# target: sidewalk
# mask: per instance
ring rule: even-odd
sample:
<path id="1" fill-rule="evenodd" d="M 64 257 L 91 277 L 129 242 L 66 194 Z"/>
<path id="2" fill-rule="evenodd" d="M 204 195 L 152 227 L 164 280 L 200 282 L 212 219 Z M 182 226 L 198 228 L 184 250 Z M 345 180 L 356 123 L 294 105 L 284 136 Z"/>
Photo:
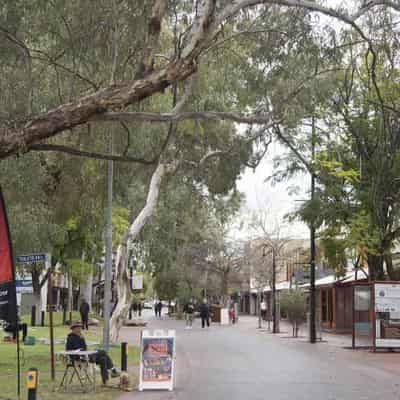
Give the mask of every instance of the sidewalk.
<path id="1" fill-rule="evenodd" d="M 392 373 L 400 371 L 400 352 L 374 352 L 369 349 L 351 349 L 352 343 L 352 334 L 341 334 L 322 331 L 322 341 L 316 344 L 320 346 L 326 347 L 327 354 L 340 353 L 348 353 L 353 354 L 355 358 L 368 363 L 380 370 Z M 292 337 L 292 327 L 290 323 L 284 320 L 280 320 L 280 333 L 272 335 L 272 322 L 270 331 L 268 331 L 268 321 L 262 321 L 262 330 L 260 334 L 265 333 L 280 339 L 283 341 L 286 340 L 291 344 L 308 342 L 309 338 L 308 333 L 308 328 L 306 324 L 302 325 L 300 329 L 298 338 Z M 252 330 L 258 327 L 258 316 L 239 316 L 239 325 L 241 329 Z"/>
<path id="2" fill-rule="evenodd" d="M 337 400 L 375 400 L 380 392 L 380 398 L 387 400 L 399 399 L 398 371 L 400 371 L 400 353 L 373 353 L 367 350 L 349 350 L 351 336 L 347 335 L 323 334 L 323 342 L 309 344 L 304 325 L 299 338 L 291 338 L 291 326 L 285 321 L 281 321 L 281 333 L 274 335 L 267 330 L 267 323 L 262 322 L 265 329 L 258 330 L 258 318 L 251 316 L 240 316 L 238 324 L 227 326 L 212 324 L 210 329 L 201 329 L 199 321 L 195 321 L 193 330 L 184 330 L 184 321 L 176 321 L 167 317 L 162 320 L 150 319 L 146 329 L 175 329 L 177 333 L 177 375 L 176 386 L 173 392 L 162 391 L 128 392 L 116 396 L 116 400 L 203 400 L 210 397 L 214 400 L 239 399 L 247 398 L 256 400 L 265 398 L 265 387 L 269 388 L 268 396 L 277 400 L 293 398 L 300 400 L 324 397 Z M 140 331 L 144 328 L 122 328 L 121 339 L 133 345 L 139 345 Z M 138 376 L 138 366 L 134 372 Z"/>

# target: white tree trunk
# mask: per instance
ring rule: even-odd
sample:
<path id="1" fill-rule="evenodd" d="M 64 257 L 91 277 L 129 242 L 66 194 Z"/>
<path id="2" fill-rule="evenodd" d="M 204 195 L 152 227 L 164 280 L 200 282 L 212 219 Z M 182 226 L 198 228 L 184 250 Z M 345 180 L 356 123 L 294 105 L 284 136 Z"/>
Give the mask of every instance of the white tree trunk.
<path id="1" fill-rule="evenodd" d="M 117 304 L 110 321 L 110 337 L 113 342 L 118 341 L 119 332 L 128 314 L 131 301 L 131 289 L 127 267 L 129 262 L 128 257 L 128 245 L 130 241 L 134 241 L 137 237 L 142 229 L 153 214 L 155 210 L 159 196 L 160 188 L 163 178 L 166 174 L 175 170 L 177 164 L 168 164 L 160 163 L 157 167 L 152 176 L 145 205 L 132 224 L 124 236 L 122 242 L 118 247 L 116 263 L 116 284 L 118 300 Z"/>
<path id="2" fill-rule="evenodd" d="M 93 277 L 93 273 L 90 273 L 87 278 L 86 282 L 81 284 L 80 287 L 80 293 L 81 293 L 80 297 L 81 299 L 85 299 L 89 305 L 91 310 L 92 310 L 92 295 Z"/>

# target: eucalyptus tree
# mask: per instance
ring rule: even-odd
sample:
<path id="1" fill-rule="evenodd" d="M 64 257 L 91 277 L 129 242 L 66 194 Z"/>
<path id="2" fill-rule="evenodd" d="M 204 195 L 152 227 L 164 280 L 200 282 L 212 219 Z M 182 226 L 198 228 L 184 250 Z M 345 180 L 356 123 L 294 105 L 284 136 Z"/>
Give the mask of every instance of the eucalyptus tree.
<path id="1" fill-rule="evenodd" d="M 183 167 L 202 171 L 198 178 L 210 189 L 212 185 L 232 187 L 231 182 L 214 177 L 215 167 L 224 170 L 222 176 L 234 176 L 244 161 L 248 163 L 255 141 L 261 144 L 259 159 L 269 141 L 265 131 L 290 113 L 290 107 L 277 107 L 291 103 L 311 77 L 316 77 L 315 69 L 303 69 L 300 81 L 291 80 L 292 86 L 282 85 L 286 75 L 297 76 L 299 72 L 294 67 L 301 65 L 303 39 L 318 35 L 309 14 L 316 12 L 335 18 L 356 29 L 356 23 L 366 15 L 386 6 L 396 11 L 400 9 L 394 2 L 381 0 L 357 4 L 354 10 L 335 9 L 304 0 L 238 1 L 231 2 L 206 0 L 196 2 L 155 0 L 151 2 L 99 1 L 94 9 L 88 2 L 81 1 L 72 3 L 64 0 L 50 2 L 32 1 L 27 7 L 10 0 L 1 5 L 0 33 L 4 38 L 1 49 L 8 57 L 1 57 L 2 87 L 2 110 L 0 130 L 0 158 L 31 151 L 63 152 L 71 155 L 136 163 L 128 169 L 120 165 L 118 174 L 125 179 L 119 186 L 118 201 L 125 206 L 129 195 L 136 191 L 131 179 L 136 175 L 137 187 L 144 189 L 149 185 L 147 197 L 142 191 L 137 197 L 146 199 L 144 208 L 132 206 L 132 224 L 121 242 L 126 247 L 127 240 L 136 238 L 154 210 L 163 180 Z M 177 121 L 206 120 L 202 127 L 210 128 L 210 121 L 219 119 L 261 125 L 261 131 L 247 130 L 247 136 L 221 143 L 208 142 L 196 124 L 196 129 L 188 139 L 176 133 Z M 189 93 L 182 96 L 184 83 L 195 73 L 200 81 L 211 85 L 208 95 L 189 100 Z M 115 154 L 107 154 L 104 135 L 112 131 L 116 142 Z M 276 84 L 271 96 L 259 95 L 267 82 Z M 247 48 L 246 38 L 259 37 L 259 42 Z M 120 275 L 126 282 L 126 262 L 122 261 Z M 168 124 L 163 127 L 139 124 L 147 121 Z M 121 284 L 121 298 L 130 299 L 128 294 Z M 290 54 L 298 54 L 286 68 Z M 278 21 L 271 30 L 265 22 Z M 121 310 L 123 315 L 128 301 L 122 301 Z M 225 124 L 213 124 L 216 130 Z M 230 134 L 237 134 L 227 124 Z M 119 259 L 126 260 L 126 250 Z M 192 142 L 192 152 L 186 146 Z"/>
<path id="2" fill-rule="evenodd" d="M 63 132 L 86 124 L 91 120 L 128 119 L 119 110 L 142 103 L 148 98 L 189 77 L 198 69 L 199 63 L 204 62 L 204 55 L 223 35 L 225 25 L 235 24 L 238 15 L 247 10 L 254 19 L 274 11 L 278 7 L 298 7 L 338 19 L 351 26 L 365 14 L 381 7 L 388 7 L 399 12 L 400 7 L 395 1 L 383 0 L 357 3 L 354 11 L 333 8 L 304 0 L 240 0 L 232 2 L 204 0 L 192 4 L 185 1 L 167 3 L 163 0 L 151 2 L 97 2 L 95 9 L 87 2 L 72 3 L 61 0 L 53 2 L 32 1 L 28 7 L 23 7 L 18 3 L 11 0 L 3 3 L 1 31 L 7 40 L 6 47 L 15 54 L 19 68 L 7 67 L 19 72 L 23 70 L 28 72 L 25 79 L 20 80 L 19 100 L 25 94 L 29 100 L 22 106 L 13 103 L 15 111 L 3 120 L 0 137 L 1 157 L 22 152 L 38 142 Z M 171 40 L 163 36 L 163 24 L 171 15 L 181 19 L 184 28 L 178 32 L 183 45 L 179 54 L 172 52 Z M 92 58 L 96 61 L 105 52 L 113 62 L 112 79 L 105 80 L 101 73 L 102 68 L 108 69 L 108 65 L 100 62 L 93 68 L 87 68 L 87 61 Z M 53 86 L 48 86 L 50 79 L 40 79 L 41 67 L 37 61 L 49 64 L 53 70 Z M 65 81 L 59 75 L 69 73 L 75 78 L 69 86 L 65 97 Z M 47 101 L 42 101 L 44 92 L 53 87 L 60 90 L 51 93 Z M 116 80 L 118 72 L 121 78 L 131 76 L 126 83 Z M 160 47 L 164 50 L 162 56 L 158 58 Z M 11 92 L 15 92 L 17 88 L 13 87 Z M 47 74 L 50 68 L 44 68 Z M 74 85 L 79 80 L 81 85 Z M 146 33 L 143 25 L 147 26 Z"/>

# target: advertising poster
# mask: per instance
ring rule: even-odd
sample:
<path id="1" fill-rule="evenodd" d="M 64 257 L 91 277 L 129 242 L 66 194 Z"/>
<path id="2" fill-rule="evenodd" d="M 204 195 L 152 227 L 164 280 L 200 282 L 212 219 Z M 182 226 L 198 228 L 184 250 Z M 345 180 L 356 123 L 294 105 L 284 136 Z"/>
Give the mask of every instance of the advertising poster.
<path id="1" fill-rule="evenodd" d="M 145 330 L 142 335 L 141 346 L 140 386 L 139 390 L 150 389 L 165 389 L 172 390 L 173 388 L 174 374 L 175 332 L 170 330 L 167 334 L 158 332 L 158 334 L 151 335 Z"/>
<path id="2" fill-rule="evenodd" d="M 14 270 L 12 258 L 11 244 L 9 232 L 8 224 L 4 200 L 0 191 L 0 319 L 8 321 L 15 321 L 17 311 L 15 282 L 14 277 Z"/>

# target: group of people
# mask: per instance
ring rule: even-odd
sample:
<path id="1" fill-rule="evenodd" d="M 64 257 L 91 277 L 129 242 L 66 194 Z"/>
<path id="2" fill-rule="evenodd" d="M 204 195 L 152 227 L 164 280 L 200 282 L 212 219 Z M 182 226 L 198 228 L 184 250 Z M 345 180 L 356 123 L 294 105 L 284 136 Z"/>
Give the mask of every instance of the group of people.
<path id="1" fill-rule="evenodd" d="M 192 329 L 195 310 L 195 305 L 192 299 L 187 303 L 186 303 L 183 310 L 185 314 L 186 318 L 186 329 Z M 199 310 L 201 321 L 202 328 L 205 328 L 205 326 L 209 327 L 210 325 L 210 312 L 208 304 L 206 299 L 205 298 L 199 308 Z"/>
<path id="2" fill-rule="evenodd" d="M 143 310 L 142 302 L 136 302 L 136 301 L 131 304 L 131 310 L 133 318 L 137 317 L 141 317 L 142 315 L 142 308 Z"/>

